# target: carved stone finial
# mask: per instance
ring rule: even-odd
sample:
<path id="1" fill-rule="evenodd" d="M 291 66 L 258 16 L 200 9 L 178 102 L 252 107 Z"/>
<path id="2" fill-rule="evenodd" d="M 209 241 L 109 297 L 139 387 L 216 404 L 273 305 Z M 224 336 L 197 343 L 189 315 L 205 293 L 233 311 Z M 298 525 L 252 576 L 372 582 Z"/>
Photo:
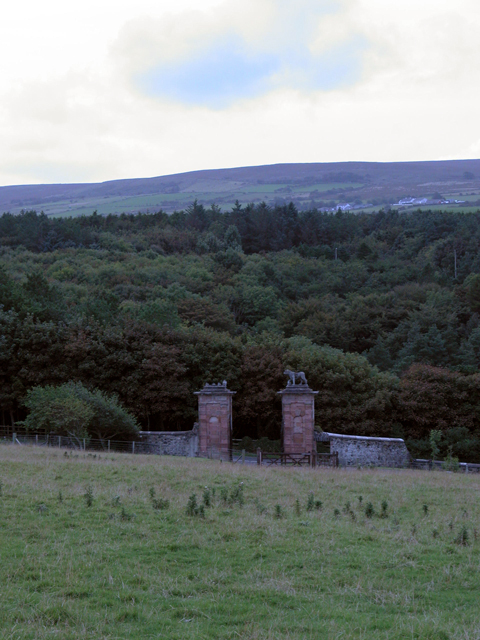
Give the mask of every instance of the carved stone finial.
<path id="1" fill-rule="evenodd" d="M 289 375 L 289 381 L 287 382 L 287 386 L 297 386 L 297 380 L 299 380 L 299 385 L 308 387 L 308 383 L 305 376 L 304 372 L 295 372 L 288 369 L 284 371 L 284 375 Z"/>

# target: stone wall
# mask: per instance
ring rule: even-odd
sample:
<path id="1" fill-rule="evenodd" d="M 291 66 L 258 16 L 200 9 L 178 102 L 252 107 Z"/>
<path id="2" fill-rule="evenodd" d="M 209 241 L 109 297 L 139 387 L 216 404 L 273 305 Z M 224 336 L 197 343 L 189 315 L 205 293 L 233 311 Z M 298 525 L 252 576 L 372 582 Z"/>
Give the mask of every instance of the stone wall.
<path id="1" fill-rule="evenodd" d="M 339 466 L 365 466 L 388 467 L 404 468 L 409 466 L 411 457 L 403 439 L 395 438 L 368 437 L 317 432 L 315 436 L 317 441 L 330 442 L 330 453 L 338 453 Z"/>
<path id="2" fill-rule="evenodd" d="M 136 443 L 136 449 L 140 452 L 161 455 L 171 455 L 193 457 L 197 457 L 199 448 L 198 425 L 196 422 L 191 431 L 175 431 L 171 432 L 161 431 L 140 431 L 141 442 Z"/>

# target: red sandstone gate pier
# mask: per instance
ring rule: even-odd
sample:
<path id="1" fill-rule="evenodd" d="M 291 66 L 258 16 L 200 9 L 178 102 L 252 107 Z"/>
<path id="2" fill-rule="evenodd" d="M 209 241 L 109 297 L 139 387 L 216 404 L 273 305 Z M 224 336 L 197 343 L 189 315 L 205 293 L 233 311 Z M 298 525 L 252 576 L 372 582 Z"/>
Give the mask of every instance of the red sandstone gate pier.
<path id="1" fill-rule="evenodd" d="M 200 456 L 217 457 L 225 459 L 231 459 L 232 441 L 232 397 L 236 392 L 228 390 L 226 380 L 222 383 L 214 384 L 206 384 L 202 390 L 194 394 L 198 396 L 199 410 L 199 426 L 198 430 L 199 442 L 199 449 L 198 453 Z"/>

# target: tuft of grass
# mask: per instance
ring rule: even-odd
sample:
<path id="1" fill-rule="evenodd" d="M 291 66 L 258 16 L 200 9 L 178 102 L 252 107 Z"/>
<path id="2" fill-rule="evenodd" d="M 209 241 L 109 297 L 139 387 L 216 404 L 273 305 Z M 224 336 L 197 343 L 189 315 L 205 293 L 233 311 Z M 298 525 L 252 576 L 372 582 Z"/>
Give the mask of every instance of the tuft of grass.
<path id="1" fill-rule="evenodd" d="M 220 498 L 221 500 L 225 505 L 228 504 L 229 498 L 228 490 L 224 485 L 220 490 Z"/>
<path id="2" fill-rule="evenodd" d="M 212 499 L 210 490 L 206 486 L 203 492 L 203 503 L 205 507 L 210 507 L 211 505 L 211 499 Z"/>
<path id="3" fill-rule="evenodd" d="M 255 497 L 254 502 L 256 509 L 256 511 L 258 515 L 262 515 L 266 513 L 267 513 L 267 507 L 258 500 L 258 498 L 256 498 Z"/>
<path id="4" fill-rule="evenodd" d="M 165 510 L 169 508 L 170 507 L 170 503 L 168 499 L 164 499 L 160 498 L 158 499 L 154 498 L 151 502 L 154 510 Z"/>
<path id="5" fill-rule="evenodd" d="M 455 542 L 457 545 L 466 546 L 469 544 L 469 534 L 466 525 L 462 526 L 456 538 L 455 537 Z"/>
<path id="6" fill-rule="evenodd" d="M 381 512 L 380 517 L 383 518 L 387 518 L 388 516 L 388 502 L 385 500 L 383 500 L 381 504 Z"/>
<path id="7" fill-rule="evenodd" d="M 276 504 L 274 510 L 274 516 L 276 519 L 280 519 L 283 518 L 284 514 L 283 515 L 283 510 L 280 504 Z"/>
<path id="8" fill-rule="evenodd" d="M 121 517 L 120 515 L 122 521 L 130 521 L 134 518 L 133 514 L 129 514 L 125 509 L 125 507 L 122 507 L 121 513 Z"/>
<path id="9" fill-rule="evenodd" d="M 429 508 L 427 504 L 423 504 L 423 513 L 425 517 L 426 515 L 427 517 L 428 513 Z"/>
<path id="10" fill-rule="evenodd" d="M 375 511 L 372 502 L 368 502 L 365 508 L 365 516 L 370 519 L 375 515 Z"/>
<path id="11" fill-rule="evenodd" d="M 299 499 L 297 498 L 295 502 L 295 514 L 298 516 L 302 515 L 301 514 L 301 508 Z"/>
<path id="12" fill-rule="evenodd" d="M 239 506 L 243 506 L 245 501 L 244 496 L 244 491 L 243 493 L 244 485 L 241 481 L 240 484 L 232 489 L 230 496 L 228 501 L 230 505 L 238 504 Z"/>
<path id="13" fill-rule="evenodd" d="M 63 503 L 63 495 L 61 490 L 59 490 L 57 498 L 59 503 Z"/>
<path id="14" fill-rule="evenodd" d="M 306 509 L 309 512 L 314 510 L 315 504 L 314 494 L 312 493 L 310 493 L 308 497 Z"/>
<path id="15" fill-rule="evenodd" d="M 186 514 L 189 516 L 194 516 L 198 514 L 198 506 L 197 501 L 196 494 L 191 494 L 188 499 L 188 501 L 186 509 Z"/>
<path id="16" fill-rule="evenodd" d="M 89 484 L 86 489 L 84 495 L 85 502 L 87 507 L 91 507 L 93 504 L 94 497 L 92 488 Z"/>

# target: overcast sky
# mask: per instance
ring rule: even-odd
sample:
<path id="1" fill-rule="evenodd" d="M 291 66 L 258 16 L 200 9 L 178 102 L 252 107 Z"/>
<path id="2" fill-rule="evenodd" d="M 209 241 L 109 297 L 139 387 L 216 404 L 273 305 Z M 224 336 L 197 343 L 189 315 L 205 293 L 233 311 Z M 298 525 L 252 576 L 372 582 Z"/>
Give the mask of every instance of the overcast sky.
<path id="1" fill-rule="evenodd" d="M 294 162 L 437 160 L 480 157 L 480 0 L 85 0 L 81 2 L 17 0 L 3 7 L 0 31 L 0 184 L 78 182 L 162 175 L 198 169 Z"/>

